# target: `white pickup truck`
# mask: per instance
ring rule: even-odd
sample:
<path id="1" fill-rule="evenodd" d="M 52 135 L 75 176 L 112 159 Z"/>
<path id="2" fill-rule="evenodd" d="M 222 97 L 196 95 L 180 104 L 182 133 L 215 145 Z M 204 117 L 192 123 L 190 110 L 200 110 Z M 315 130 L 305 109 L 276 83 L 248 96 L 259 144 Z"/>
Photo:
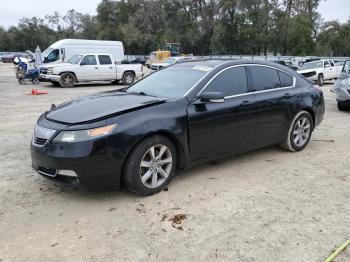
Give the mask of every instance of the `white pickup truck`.
<path id="1" fill-rule="evenodd" d="M 124 85 L 129 85 L 134 83 L 135 79 L 139 78 L 143 76 L 143 66 L 140 64 L 116 64 L 112 56 L 107 54 L 87 54 L 83 55 L 74 55 L 65 63 L 55 64 L 45 70 L 45 73 L 40 73 L 40 78 L 49 81 L 53 84 L 58 86 L 59 85 L 63 87 L 73 87 L 77 83 L 82 83 L 98 81 L 107 81 L 115 83 L 119 82 L 121 80 Z"/>
<path id="2" fill-rule="evenodd" d="M 336 79 L 339 77 L 342 70 L 342 66 L 335 64 L 333 60 L 329 59 L 322 59 L 324 60 L 319 60 L 303 64 L 301 68 L 298 71 L 298 73 L 304 76 L 310 80 L 312 81 L 316 81 L 319 86 L 323 85 L 325 80 L 331 80 Z"/>

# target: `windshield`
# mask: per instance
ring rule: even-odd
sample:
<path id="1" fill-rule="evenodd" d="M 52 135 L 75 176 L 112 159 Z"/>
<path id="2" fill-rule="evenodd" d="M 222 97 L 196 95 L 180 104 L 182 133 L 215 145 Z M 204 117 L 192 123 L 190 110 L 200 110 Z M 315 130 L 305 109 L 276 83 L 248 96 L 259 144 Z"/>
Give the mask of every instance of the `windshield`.
<path id="1" fill-rule="evenodd" d="M 147 95 L 159 97 L 174 98 L 179 98 L 184 96 L 193 86 L 196 82 L 200 80 L 207 72 L 206 70 L 195 69 L 188 67 L 170 67 L 154 73 L 140 81 L 128 88 L 126 92 L 131 93 L 143 93 Z"/>
<path id="2" fill-rule="evenodd" d="M 45 57 L 49 55 L 54 49 L 52 48 L 47 48 L 46 50 L 42 52 L 42 56 Z"/>
<path id="3" fill-rule="evenodd" d="M 323 62 L 321 61 L 315 61 L 317 62 L 313 62 L 305 63 L 302 67 L 302 69 L 312 69 L 319 68 L 323 68 Z"/>
<path id="4" fill-rule="evenodd" d="M 75 55 L 71 57 L 67 62 L 73 64 L 78 64 L 81 59 L 83 56 L 84 55 Z"/>

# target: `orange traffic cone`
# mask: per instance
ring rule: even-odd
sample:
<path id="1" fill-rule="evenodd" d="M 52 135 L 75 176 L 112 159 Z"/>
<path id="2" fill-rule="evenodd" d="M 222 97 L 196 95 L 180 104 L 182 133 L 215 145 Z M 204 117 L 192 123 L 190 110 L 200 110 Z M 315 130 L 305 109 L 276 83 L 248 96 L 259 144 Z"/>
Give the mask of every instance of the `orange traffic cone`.
<path id="1" fill-rule="evenodd" d="M 30 94 L 31 95 L 39 95 L 48 94 L 48 92 L 46 91 L 41 91 L 33 88 Z"/>

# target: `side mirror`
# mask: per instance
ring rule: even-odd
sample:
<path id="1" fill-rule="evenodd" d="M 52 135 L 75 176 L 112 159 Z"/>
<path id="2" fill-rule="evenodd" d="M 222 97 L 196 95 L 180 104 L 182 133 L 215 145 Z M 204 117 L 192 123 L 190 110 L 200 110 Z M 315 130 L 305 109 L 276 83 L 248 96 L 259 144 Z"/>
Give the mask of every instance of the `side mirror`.
<path id="1" fill-rule="evenodd" d="M 329 68 L 330 66 L 330 64 L 326 64 L 325 67 L 325 68 Z"/>
<path id="2" fill-rule="evenodd" d="M 223 103 L 225 100 L 224 94 L 221 92 L 205 92 L 201 94 L 199 98 L 201 102 L 210 103 Z"/>

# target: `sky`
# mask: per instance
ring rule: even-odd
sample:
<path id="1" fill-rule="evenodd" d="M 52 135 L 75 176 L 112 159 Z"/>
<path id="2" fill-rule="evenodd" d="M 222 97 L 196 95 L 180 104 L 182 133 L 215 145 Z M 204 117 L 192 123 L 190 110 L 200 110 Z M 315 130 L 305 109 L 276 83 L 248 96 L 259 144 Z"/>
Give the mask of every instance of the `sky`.
<path id="1" fill-rule="evenodd" d="M 0 25 L 6 28 L 12 25 L 17 25 L 19 19 L 23 17 L 31 17 L 35 16 L 44 18 L 46 14 L 53 14 L 56 10 L 62 14 L 64 14 L 70 9 L 74 9 L 78 12 L 83 13 L 96 14 L 96 8 L 100 0 L 37 0 L 33 1 L 23 0 L 1 0 L 0 5 L 1 9 L 0 20 Z M 324 20 L 338 20 L 341 22 L 346 22 L 350 17 L 350 0 L 321 0 L 319 10 Z"/>

